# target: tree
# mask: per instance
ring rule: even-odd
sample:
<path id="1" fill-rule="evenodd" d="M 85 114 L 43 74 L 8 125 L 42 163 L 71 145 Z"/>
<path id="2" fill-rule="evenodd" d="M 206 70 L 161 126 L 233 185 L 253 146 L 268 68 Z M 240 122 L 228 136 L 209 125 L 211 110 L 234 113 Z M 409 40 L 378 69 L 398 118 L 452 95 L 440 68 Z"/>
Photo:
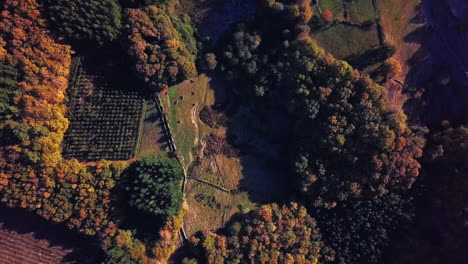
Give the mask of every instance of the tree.
<path id="1" fill-rule="evenodd" d="M 329 23 L 333 21 L 334 17 L 333 12 L 331 10 L 327 9 L 323 11 L 322 10 L 321 16 L 322 14 L 322 18 L 325 22 Z"/>
<path id="2" fill-rule="evenodd" d="M 130 55 L 135 62 L 135 69 L 140 78 L 144 80 L 150 87 L 158 91 L 162 90 L 165 85 L 173 85 L 197 74 L 196 73 L 194 50 L 190 50 L 186 44 L 193 42 L 193 35 L 190 35 L 191 30 L 180 30 L 184 27 L 188 27 L 174 15 L 169 13 L 169 9 L 163 6 L 159 8 L 155 6 L 150 6 L 140 9 L 127 9 L 125 15 L 126 21 L 124 26 L 126 37 L 124 44 Z"/>
<path id="3" fill-rule="evenodd" d="M 19 98 L 20 94 L 17 90 L 18 83 L 16 79 L 17 73 L 16 69 L 10 65 L 6 64 L 0 64 L 0 122 L 6 121 L 6 120 L 14 118 L 19 112 L 18 108 L 14 104 L 15 98 Z"/>
<path id="4" fill-rule="evenodd" d="M 234 218 L 222 231 L 217 233 L 207 232 L 191 238 L 192 245 L 204 253 L 198 257 L 201 263 L 302 263 L 315 264 L 321 256 L 321 250 L 323 245 L 319 231 L 316 227 L 316 221 L 308 215 L 305 208 L 294 203 L 280 207 L 276 204 L 264 205 L 258 209 Z"/>
<path id="5" fill-rule="evenodd" d="M 217 64 L 217 62 L 216 57 L 214 53 L 206 53 L 203 59 L 203 67 L 207 70 L 212 71 L 216 68 Z"/>
<path id="6" fill-rule="evenodd" d="M 422 169 L 424 176 L 413 189 L 417 190 L 419 196 L 416 200 L 417 211 L 414 223 L 403 231 L 395 240 L 389 252 L 389 263 L 396 264 L 407 264 L 416 262 L 433 264 L 452 263 L 463 263 L 467 262 L 466 247 L 467 242 L 466 219 L 466 210 L 468 187 L 468 166 L 466 161 L 468 152 L 468 129 L 466 124 L 453 127 L 445 121 L 443 127 L 435 127 L 428 139 L 428 145 L 425 150 L 425 154 L 422 160 Z"/>
<path id="7" fill-rule="evenodd" d="M 319 227 L 325 238 L 325 243 L 331 247 L 334 251 L 333 257 L 334 263 L 341 264 L 352 264 L 356 263 L 369 264 L 374 264 L 383 263 L 382 256 L 397 228 L 409 223 L 409 221 L 414 215 L 414 207 L 412 197 L 404 197 L 392 193 L 380 198 L 373 200 L 348 201 L 338 204 L 334 209 L 321 209 L 317 214 Z"/>
<path id="8" fill-rule="evenodd" d="M 333 207 L 338 202 L 353 198 L 373 198 L 384 195 L 390 190 L 409 189 L 418 175 L 420 166 L 416 159 L 421 156 L 424 140 L 421 133 L 413 133 L 406 123 L 406 117 L 402 111 L 391 113 L 386 106 L 385 90 L 366 76 L 358 73 L 345 62 L 336 60 L 319 48 L 315 42 L 309 38 L 292 41 L 288 54 L 286 82 L 290 91 L 290 108 L 295 119 L 298 123 L 295 132 L 294 162 L 297 173 L 301 179 L 300 188 L 308 195 L 315 206 Z"/>
<path id="9" fill-rule="evenodd" d="M 62 0 L 47 0 L 48 5 L 49 17 L 51 24 L 57 27 L 58 31 L 70 39 L 77 40 L 93 41 L 101 45 L 109 41 L 115 40 L 120 33 L 121 25 L 121 9 L 117 0 L 96 0 L 84 1 Z"/>
<path id="10" fill-rule="evenodd" d="M 152 157 L 137 162 L 134 168 L 130 173 L 132 173 L 131 178 L 126 189 L 129 194 L 129 205 L 134 208 L 149 215 L 157 217 L 165 221 L 171 217 L 176 215 L 180 210 L 183 197 L 180 186 L 181 181 L 183 176 L 183 172 L 181 167 L 177 160 L 164 157 Z"/>

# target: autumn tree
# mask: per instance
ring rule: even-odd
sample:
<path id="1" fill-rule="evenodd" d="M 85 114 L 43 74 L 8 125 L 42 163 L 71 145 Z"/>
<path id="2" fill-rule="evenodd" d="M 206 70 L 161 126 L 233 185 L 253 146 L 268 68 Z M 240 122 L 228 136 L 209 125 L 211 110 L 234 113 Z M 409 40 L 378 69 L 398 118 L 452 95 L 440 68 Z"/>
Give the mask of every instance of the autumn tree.
<path id="1" fill-rule="evenodd" d="M 289 63 L 287 78 L 291 96 L 291 110 L 299 124 L 294 135 L 296 143 L 294 148 L 296 153 L 295 166 L 296 171 L 301 178 L 301 187 L 304 193 L 310 196 L 315 206 L 333 207 L 336 202 L 354 198 L 373 198 L 384 195 L 390 190 L 409 189 L 418 175 L 420 166 L 416 159 L 422 155 L 423 133 L 414 133 L 407 125 L 406 117 L 403 112 L 391 112 L 386 107 L 386 97 L 384 88 L 375 83 L 365 75 L 360 74 L 343 61 L 339 61 L 327 54 L 311 39 L 302 39 L 292 42 L 288 57 Z"/>
<path id="2" fill-rule="evenodd" d="M 327 9 L 323 11 L 322 11 L 321 15 L 323 20 L 328 23 L 332 22 L 334 18 L 333 12 L 331 10 Z"/>
<path id="3" fill-rule="evenodd" d="M 192 246 L 198 248 L 203 254 L 198 257 L 201 263 L 302 263 L 315 264 L 321 256 L 322 241 L 314 219 L 308 215 L 305 208 L 294 203 L 282 207 L 275 204 L 265 205 L 258 209 L 242 215 L 230 222 L 223 231 L 216 233 L 208 231 L 200 235 L 191 238 Z"/>
<path id="4" fill-rule="evenodd" d="M 159 91 L 166 85 L 173 85 L 190 77 L 196 75 L 195 56 L 186 45 L 188 37 L 194 38 L 188 34 L 180 34 L 188 31 L 179 31 L 176 26 L 181 27 L 179 20 L 176 24 L 177 18 L 173 17 L 164 6 L 160 8 L 153 6 L 149 6 L 141 9 L 128 9 L 125 14 L 126 21 L 124 27 L 126 36 L 125 47 L 135 62 L 135 69 L 138 75 L 151 87 Z"/>
<path id="5" fill-rule="evenodd" d="M 216 68 L 217 64 L 217 62 L 216 57 L 214 53 L 206 53 L 203 58 L 202 65 L 203 63 L 203 68 L 207 70 L 212 71 Z"/>
<path id="6" fill-rule="evenodd" d="M 435 126 L 428 138 L 428 143 L 422 161 L 424 177 L 416 185 L 419 196 L 416 200 L 417 211 L 414 223 L 410 226 L 396 238 L 388 254 L 393 257 L 387 263 L 394 264 L 407 264 L 412 263 L 416 260 L 421 262 L 433 264 L 452 263 L 466 263 L 466 254 L 464 254 L 467 242 L 465 222 L 468 187 L 468 166 L 466 161 L 468 157 L 468 129 L 466 124 L 455 126 L 450 125 L 446 120 L 441 127 Z"/>

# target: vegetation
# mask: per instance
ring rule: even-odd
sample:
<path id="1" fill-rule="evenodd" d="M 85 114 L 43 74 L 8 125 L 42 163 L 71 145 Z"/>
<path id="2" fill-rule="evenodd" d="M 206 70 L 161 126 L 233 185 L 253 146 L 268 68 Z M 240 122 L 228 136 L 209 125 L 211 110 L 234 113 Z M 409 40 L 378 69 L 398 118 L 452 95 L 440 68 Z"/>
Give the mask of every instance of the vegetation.
<path id="1" fill-rule="evenodd" d="M 333 250 L 328 259 L 334 261 L 333 263 L 341 264 L 362 263 L 383 263 L 383 256 L 384 250 L 389 246 L 394 231 L 409 222 L 414 213 L 412 199 L 392 193 L 375 200 L 367 200 L 339 203 L 336 208 L 322 210 L 317 213 L 319 227 L 323 235 L 326 245 L 330 246 Z"/>
<path id="2" fill-rule="evenodd" d="M 288 76 L 292 90 L 293 111 L 300 122 L 295 134 L 297 155 L 295 167 L 297 172 L 302 178 L 302 187 L 304 192 L 315 195 L 315 205 L 333 206 L 334 202 L 352 197 L 374 197 L 384 195 L 390 189 L 409 189 L 417 176 L 420 165 L 416 160 L 422 153 L 423 140 L 412 134 L 406 123 L 406 116 L 401 112 L 389 112 L 385 107 L 386 99 L 383 89 L 364 76 L 357 75 L 347 63 L 330 59 L 310 40 L 298 40 L 291 45 L 295 48 L 290 54 L 292 71 Z M 330 194 L 334 197 L 332 202 L 327 198 Z"/>
<path id="3" fill-rule="evenodd" d="M 20 96 L 19 92 L 17 90 L 17 84 L 18 86 L 17 77 L 18 74 L 16 69 L 6 64 L 0 64 L 0 121 L 5 121 L 14 118 L 18 113 L 18 109 L 14 105 L 14 100 Z"/>
<path id="4" fill-rule="evenodd" d="M 468 190 L 468 168 L 466 162 L 466 156 L 468 149 L 468 130 L 466 125 L 452 126 L 446 120 L 443 125 L 430 135 L 423 163 L 424 177 L 419 185 L 419 196 L 416 201 L 417 209 L 414 223 L 405 229 L 394 241 L 392 248 L 388 253 L 397 256 L 388 263 L 410 263 L 415 259 L 434 264 L 443 263 L 447 261 L 453 263 L 463 263 L 466 240 L 465 232 L 461 232 L 466 216 L 466 194 Z M 396 254 L 403 249 L 408 250 L 408 254 Z"/>
<path id="5" fill-rule="evenodd" d="M 156 90 L 162 90 L 165 86 L 175 84 L 195 75 L 196 75 L 195 60 L 193 43 L 187 41 L 187 39 L 193 39 L 193 31 L 187 30 L 185 25 L 178 19 L 172 19 L 168 9 L 164 7 L 149 6 L 141 9 L 126 9 L 125 20 L 126 48 L 136 63 L 135 68 L 138 75 L 152 88 Z M 178 29 L 185 29 L 179 33 Z"/>
<path id="6" fill-rule="evenodd" d="M 346 62 L 336 60 L 317 46 L 311 38 L 299 31 L 294 38 L 289 29 L 289 18 L 285 18 L 287 27 L 276 38 L 283 38 L 282 46 L 273 56 L 269 54 L 266 44 L 262 45 L 262 29 L 255 30 L 243 25 L 238 27 L 223 54 L 226 60 L 225 67 L 228 75 L 241 79 L 240 83 L 246 83 L 246 94 L 259 96 L 272 95 L 284 93 L 279 87 L 286 87 L 288 96 L 288 108 L 296 123 L 292 140 L 295 171 L 300 178 L 299 185 L 303 192 L 308 195 L 315 206 L 335 207 L 336 202 L 354 198 L 375 198 L 396 189 L 409 189 L 419 173 L 420 166 L 416 159 L 421 156 L 424 140 L 412 133 L 406 124 L 406 117 L 403 112 L 392 112 L 387 109 L 385 90 L 365 76 L 352 69 Z M 264 33 L 266 38 L 276 37 Z"/>
<path id="7" fill-rule="evenodd" d="M 362 23 L 375 20 L 377 17 L 373 4 L 373 0 L 352 0 L 354 1 L 350 1 L 349 5 L 348 10 L 351 22 L 354 23 L 358 24 L 362 24 Z"/>
<path id="8" fill-rule="evenodd" d="M 35 212 L 44 218 L 57 223 L 62 223 L 87 235 L 95 236 L 103 239 L 103 249 L 109 249 L 109 256 L 119 255 L 118 250 L 110 252 L 112 248 L 105 242 L 127 237 L 128 231 L 119 229 L 120 220 L 113 217 L 116 206 L 114 194 L 119 188 L 115 188 L 120 184 L 122 172 L 128 167 L 128 162 L 116 162 L 100 161 L 89 167 L 82 165 L 75 159 L 68 160 L 61 158 L 60 145 L 69 123 L 65 116 L 65 91 L 68 86 L 68 76 L 70 75 L 71 53 L 70 47 L 56 43 L 47 30 L 45 21 L 40 12 L 44 8 L 34 0 L 20 2 L 7 0 L 3 2 L 0 24 L 0 60 L 11 65 L 19 71 L 17 89 L 18 95 L 12 103 L 19 111 L 19 115 L 0 123 L 0 201 L 11 207 L 21 207 Z M 130 237 L 129 244 L 133 245 L 132 259 L 139 262 L 153 258 L 167 259 L 180 227 L 183 211 L 179 210 L 178 214 L 170 219 L 166 224 L 169 228 L 165 239 L 160 239 L 152 245 L 146 245 L 139 239 Z M 147 255 L 145 247 L 159 249 L 164 253 Z"/>
<path id="9" fill-rule="evenodd" d="M 196 3 L 191 0 L 72 1 L 68 0 L 1 0 L 0 10 L 0 202 L 9 207 L 19 207 L 35 213 L 46 220 L 64 225 L 98 241 L 105 253 L 103 263 L 147 264 L 152 263 L 332 263 L 336 264 L 419 263 L 464 263 L 467 175 L 466 157 L 468 136 L 465 119 L 431 128 L 431 132 L 419 123 L 415 102 L 424 97 L 400 94 L 393 82 L 405 87 L 402 77 L 409 72 L 403 62 L 413 48 L 403 44 L 405 27 L 416 11 L 404 11 L 404 7 L 417 7 L 413 1 L 395 4 L 395 11 L 375 9 L 392 9 L 392 1 L 346 0 L 340 1 L 262 0 L 251 6 L 255 15 L 242 21 L 231 3 Z M 239 21 L 215 43 L 210 43 L 209 36 L 200 36 L 195 25 L 202 29 L 207 26 L 205 16 L 220 8 L 226 9 L 226 21 L 217 21 L 223 29 L 233 21 Z M 400 104 L 393 103 L 395 95 L 409 99 L 404 110 L 413 117 L 409 121 Z"/>
<path id="10" fill-rule="evenodd" d="M 323 1 L 319 1 L 319 5 L 318 6 L 319 10 L 323 13 L 325 10 L 329 10 L 334 14 L 343 14 L 345 10 L 344 11 L 344 7 L 343 0 L 321 0 Z"/>
<path id="11" fill-rule="evenodd" d="M 70 86 L 68 90 L 68 117 L 71 123 L 64 138 L 64 149 L 63 154 L 65 158 L 74 158 L 87 161 L 96 161 L 101 159 L 116 160 L 127 160 L 134 157 L 138 138 L 144 102 L 138 92 L 118 89 L 120 87 L 112 87 L 102 75 L 93 76 L 88 73 L 89 70 L 84 67 L 81 58 L 77 58 L 72 68 Z"/>
<path id="12" fill-rule="evenodd" d="M 265 205 L 258 209 L 237 217 L 220 233 L 206 232 L 191 239 L 192 246 L 200 253 L 197 257 L 200 263 L 318 263 L 321 254 L 321 249 L 323 245 L 319 231 L 316 227 L 316 221 L 308 215 L 306 209 L 298 204 L 293 203 L 286 206 L 279 206 L 275 204 Z"/>
<path id="13" fill-rule="evenodd" d="M 184 167 L 188 167 L 195 158 L 194 148 L 197 147 L 197 143 L 201 141 L 204 137 L 202 129 L 204 124 L 198 120 L 198 112 L 202 106 L 211 105 L 214 101 L 214 92 L 210 84 L 211 79 L 205 75 L 199 75 L 197 77 L 181 83 L 168 89 L 167 94 L 163 93 L 160 97 L 162 106 L 164 110 L 173 139 L 181 159 Z"/>
<path id="14" fill-rule="evenodd" d="M 59 32 L 70 39 L 75 40 L 88 41 L 95 42 L 101 45 L 105 43 L 116 39 L 120 33 L 121 23 L 121 10 L 117 0 L 99 0 L 84 1 L 62 0 L 47 0 L 48 13 L 50 22 L 53 26 L 56 26 Z"/>
<path id="15" fill-rule="evenodd" d="M 181 167 L 177 160 L 164 157 L 147 158 L 137 162 L 131 176 L 131 180 L 126 188 L 129 193 L 129 204 L 130 206 L 147 214 L 161 219 L 164 221 L 174 216 L 179 212 L 183 196 L 180 187 L 180 183 L 183 176 L 183 172 Z"/>
<path id="16" fill-rule="evenodd" d="M 379 45 L 379 41 L 376 28 L 373 26 L 366 30 L 343 24 L 336 24 L 313 33 L 314 36 L 320 46 L 325 48 L 327 52 L 331 53 L 334 56 L 339 59 L 344 59 L 351 55 L 358 54 L 367 50 L 368 49 Z"/>

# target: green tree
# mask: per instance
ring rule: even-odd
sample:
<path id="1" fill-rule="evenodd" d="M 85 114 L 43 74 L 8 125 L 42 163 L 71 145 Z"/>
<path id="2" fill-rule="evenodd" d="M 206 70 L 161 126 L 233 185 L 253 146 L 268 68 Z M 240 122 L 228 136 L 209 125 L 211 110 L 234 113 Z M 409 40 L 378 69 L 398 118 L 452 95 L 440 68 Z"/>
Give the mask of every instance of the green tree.
<path id="1" fill-rule="evenodd" d="M 177 160 L 164 157 L 152 157 L 138 161 L 134 169 L 129 173 L 132 173 L 131 177 L 126 188 L 129 193 L 129 204 L 131 207 L 162 219 L 164 221 L 177 214 L 181 207 L 183 196 L 180 185 L 183 175 L 182 168 Z"/>
<path id="2" fill-rule="evenodd" d="M 0 121 L 5 121 L 12 118 L 17 115 L 19 111 L 15 105 L 14 100 L 16 98 L 21 94 L 17 90 L 17 70 L 9 65 L 5 64 L 0 64 Z"/>
<path id="3" fill-rule="evenodd" d="M 381 198 L 373 200 L 368 200 L 348 201 L 340 203 L 333 209 L 320 209 L 317 215 L 318 225 L 324 237 L 325 243 L 334 250 L 334 263 L 341 264 L 353 264 L 357 263 L 366 264 L 374 264 L 383 263 L 382 256 L 386 247 L 390 244 L 390 240 L 396 229 L 402 225 L 414 216 L 413 199 L 410 197 L 403 197 L 397 194 L 391 193 Z"/>
<path id="4" fill-rule="evenodd" d="M 73 40 L 94 41 L 101 45 L 118 37 L 121 26 L 121 9 L 117 0 L 89 0 L 85 1 L 63 0 L 48 0 L 49 19 L 52 25 L 56 26 L 60 33 Z"/>
<path id="5" fill-rule="evenodd" d="M 120 248 L 114 248 L 105 253 L 107 254 L 106 258 L 103 263 L 104 264 L 136 264 L 139 262 L 137 262 L 131 258 L 131 254 L 128 252 Z"/>

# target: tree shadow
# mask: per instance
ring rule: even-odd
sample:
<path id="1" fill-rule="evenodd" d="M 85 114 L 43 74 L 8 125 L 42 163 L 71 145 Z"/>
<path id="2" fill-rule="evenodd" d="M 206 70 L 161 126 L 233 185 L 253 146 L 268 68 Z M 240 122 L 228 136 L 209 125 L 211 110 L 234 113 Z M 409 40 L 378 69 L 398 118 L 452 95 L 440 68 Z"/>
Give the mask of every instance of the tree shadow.
<path id="1" fill-rule="evenodd" d="M 9 208 L 0 204 L 0 228 L 7 231 L 16 233 L 22 236 L 27 236 L 32 234 L 33 238 L 43 245 L 46 240 L 48 248 L 59 247 L 64 251 L 68 251 L 61 261 L 65 263 L 78 263 L 91 264 L 100 263 L 104 256 L 104 252 L 101 250 L 96 238 L 78 233 L 77 231 L 68 229 L 64 224 L 59 224 L 50 222 L 35 214 L 19 208 Z"/>
<path id="2" fill-rule="evenodd" d="M 245 96 L 241 96 L 239 91 L 243 84 L 236 81 L 228 81 L 220 74 L 211 76 L 210 86 L 214 91 L 215 98 L 214 107 L 225 112 L 229 118 L 226 125 L 226 139 L 229 144 L 238 150 L 238 156 L 242 169 L 242 178 L 237 186 L 240 190 L 247 191 L 250 201 L 257 203 L 264 203 L 281 201 L 287 199 L 292 189 L 292 181 L 287 177 L 288 173 L 287 146 L 291 124 L 290 120 L 282 106 L 274 106 L 270 101 L 266 102 L 262 100 L 254 101 Z"/>
<path id="3" fill-rule="evenodd" d="M 417 15 L 411 22 L 418 22 L 425 21 L 425 25 L 418 28 L 403 38 L 408 43 L 418 43 L 420 47 L 407 62 L 411 67 L 404 80 L 408 86 L 413 88 L 412 92 L 424 91 L 420 100 L 423 105 L 420 114 L 420 121 L 429 126 L 437 125 L 443 120 L 451 120 L 457 122 L 468 116 L 468 72 L 468 32 L 462 30 L 463 26 L 460 20 L 454 16 L 449 2 L 425 0 L 417 8 Z M 414 100 L 406 102 L 403 109 L 409 110 Z"/>
<path id="4" fill-rule="evenodd" d="M 147 122 L 154 122 L 158 121 L 159 117 L 159 115 L 155 113 L 151 113 L 150 115 L 146 117 L 144 121 Z"/>

